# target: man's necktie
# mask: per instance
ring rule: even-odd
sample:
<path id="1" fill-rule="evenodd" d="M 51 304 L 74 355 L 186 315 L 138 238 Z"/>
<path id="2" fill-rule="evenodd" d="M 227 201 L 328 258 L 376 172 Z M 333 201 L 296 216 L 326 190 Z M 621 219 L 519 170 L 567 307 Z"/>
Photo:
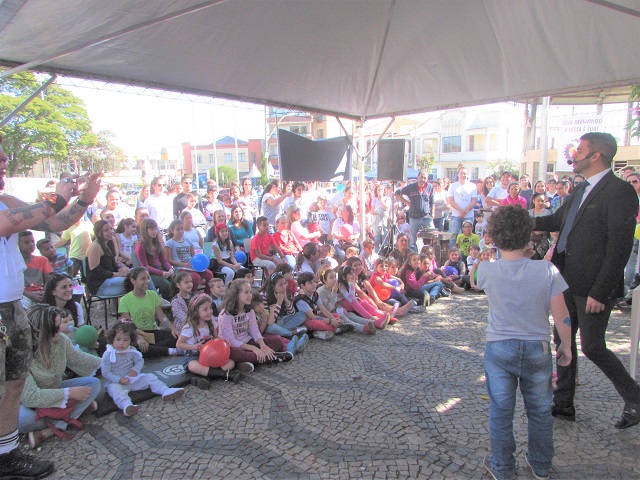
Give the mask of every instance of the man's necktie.
<path id="1" fill-rule="evenodd" d="M 572 194 L 573 201 L 572 201 L 567 214 L 566 219 L 556 246 L 556 251 L 560 253 L 565 251 L 568 237 L 574 223 L 576 215 L 581 204 L 585 189 L 590 184 L 586 181 L 584 181 L 576 188 Z"/>

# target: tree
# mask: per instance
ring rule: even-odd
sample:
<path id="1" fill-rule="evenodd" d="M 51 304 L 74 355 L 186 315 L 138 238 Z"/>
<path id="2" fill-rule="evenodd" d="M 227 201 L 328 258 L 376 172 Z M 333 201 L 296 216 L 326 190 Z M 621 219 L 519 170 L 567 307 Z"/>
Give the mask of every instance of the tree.
<path id="1" fill-rule="evenodd" d="M 8 174 L 12 176 L 30 171 L 37 161 L 47 157 L 56 162 L 63 162 L 70 149 L 78 145 L 89 144 L 93 141 L 87 137 L 91 131 L 91 123 L 82 100 L 58 85 L 52 84 L 18 113 L 3 127 L 2 132 L 5 139 L 4 148 L 9 158 L 8 165 Z M 0 79 L 0 117 L 6 116 L 11 112 L 30 94 L 37 88 L 39 83 L 32 72 L 21 72 L 6 79 Z"/>
<path id="2" fill-rule="evenodd" d="M 427 153 L 423 154 L 416 154 L 416 168 L 419 170 L 426 170 L 427 172 L 431 172 L 435 163 L 435 157 L 433 153 Z"/>
<path id="3" fill-rule="evenodd" d="M 218 174 L 220 186 L 222 188 L 225 186 L 229 186 L 235 180 L 237 180 L 236 169 L 226 166 L 218 166 Z M 215 169 L 210 169 L 210 178 L 215 178 Z"/>
<path id="4" fill-rule="evenodd" d="M 90 133 L 86 135 L 76 144 L 71 146 L 67 164 L 64 169 L 78 172 L 82 172 L 88 170 L 92 172 L 118 172 L 128 166 L 128 160 L 122 149 L 114 145 L 111 140 L 115 135 L 109 131 L 101 131 L 96 134 Z"/>
<path id="5" fill-rule="evenodd" d="M 499 159 L 488 162 L 488 166 L 487 170 L 489 174 L 495 175 L 499 175 L 504 171 L 510 172 L 513 177 L 518 178 L 519 176 L 519 166 L 516 161 L 511 159 L 503 158 L 504 159 Z"/>

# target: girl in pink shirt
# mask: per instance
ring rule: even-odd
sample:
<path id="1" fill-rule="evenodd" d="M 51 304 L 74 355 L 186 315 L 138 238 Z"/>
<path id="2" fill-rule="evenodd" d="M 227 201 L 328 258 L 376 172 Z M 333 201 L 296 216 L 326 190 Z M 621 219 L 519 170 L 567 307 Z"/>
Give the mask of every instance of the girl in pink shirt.
<path id="1" fill-rule="evenodd" d="M 502 205 L 519 205 L 526 210 L 528 210 L 527 202 L 525 198 L 519 195 L 520 191 L 520 187 L 518 183 L 512 181 L 507 188 L 509 195 L 502 200 Z"/>

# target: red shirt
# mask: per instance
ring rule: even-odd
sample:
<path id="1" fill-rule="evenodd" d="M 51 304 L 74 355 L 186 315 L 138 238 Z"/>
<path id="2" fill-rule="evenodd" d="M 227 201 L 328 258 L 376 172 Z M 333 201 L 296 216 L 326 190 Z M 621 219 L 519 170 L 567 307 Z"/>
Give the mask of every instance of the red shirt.
<path id="1" fill-rule="evenodd" d="M 252 238 L 250 244 L 250 257 L 252 261 L 259 257 L 254 256 L 254 251 L 258 250 L 264 255 L 270 255 L 269 247 L 273 246 L 277 246 L 273 238 L 270 234 L 264 234 L 256 233 Z"/>
<path id="2" fill-rule="evenodd" d="M 303 250 L 300 244 L 295 236 L 291 230 L 286 229 L 282 231 L 278 231 L 273 234 L 273 239 L 275 243 L 282 251 L 286 255 L 291 255 L 295 256 Z"/>

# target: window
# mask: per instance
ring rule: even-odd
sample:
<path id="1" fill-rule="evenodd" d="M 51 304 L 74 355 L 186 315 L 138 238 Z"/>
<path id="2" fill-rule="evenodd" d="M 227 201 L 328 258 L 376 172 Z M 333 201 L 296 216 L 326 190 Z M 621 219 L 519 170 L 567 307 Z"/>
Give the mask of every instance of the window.
<path id="1" fill-rule="evenodd" d="M 468 169 L 470 174 L 470 176 L 469 180 L 477 180 L 479 177 L 479 167 L 472 167 Z"/>
<path id="2" fill-rule="evenodd" d="M 202 155 L 200 154 L 198 155 L 197 156 L 197 163 L 200 164 L 202 163 Z"/>
<path id="3" fill-rule="evenodd" d="M 214 164 L 215 162 L 214 156 L 213 154 L 209 154 L 209 164 Z"/>
<path id="4" fill-rule="evenodd" d="M 452 136 L 448 137 L 443 137 L 443 153 L 457 153 L 461 152 L 461 136 Z"/>
<path id="5" fill-rule="evenodd" d="M 423 139 L 423 152 L 426 153 L 438 153 L 438 139 L 436 138 L 431 138 L 427 139 Z"/>
<path id="6" fill-rule="evenodd" d="M 485 151 L 485 135 L 470 135 L 468 138 L 468 151 Z"/>
<path id="7" fill-rule="evenodd" d="M 231 153 L 224 153 L 224 163 L 233 163 L 233 154 Z"/>
<path id="8" fill-rule="evenodd" d="M 446 171 L 446 177 L 450 179 L 451 181 L 455 181 L 455 177 L 457 173 L 457 167 L 455 168 L 447 168 Z"/>
<path id="9" fill-rule="evenodd" d="M 239 153 L 238 155 L 238 159 L 239 163 L 246 163 L 246 153 Z"/>
<path id="10" fill-rule="evenodd" d="M 322 128 L 320 128 L 316 130 L 316 139 L 324 139 L 324 129 Z"/>
<path id="11" fill-rule="evenodd" d="M 256 152 L 251 152 L 250 156 L 252 164 L 257 164 L 257 156 Z"/>
<path id="12" fill-rule="evenodd" d="M 291 126 L 290 128 L 290 132 L 302 135 L 306 135 L 307 133 L 307 126 Z"/>

